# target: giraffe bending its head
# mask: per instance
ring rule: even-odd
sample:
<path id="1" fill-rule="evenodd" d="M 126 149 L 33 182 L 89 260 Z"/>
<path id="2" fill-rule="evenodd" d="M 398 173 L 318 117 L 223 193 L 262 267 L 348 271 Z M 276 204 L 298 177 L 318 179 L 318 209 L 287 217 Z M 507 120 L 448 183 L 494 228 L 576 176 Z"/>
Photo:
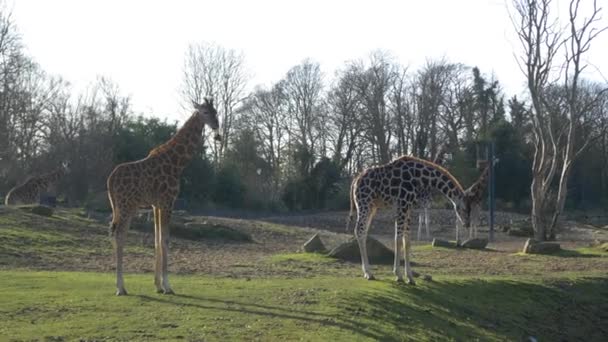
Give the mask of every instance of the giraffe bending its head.
<path id="1" fill-rule="evenodd" d="M 58 181 L 65 175 L 66 171 L 65 167 L 61 166 L 52 172 L 28 178 L 25 182 L 11 189 L 8 193 L 5 199 L 5 205 L 36 204 L 40 202 L 40 196 L 52 187 L 56 187 Z"/>
<path id="2" fill-rule="evenodd" d="M 203 128 L 205 124 L 216 132 L 215 138 L 220 140 L 217 112 L 213 105 L 213 99 L 205 99 L 203 104 L 194 103 L 194 113 L 170 140 L 150 151 L 147 157 L 141 160 L 121 164 L 117 166 L 110 175 L 107 182 L 108 193 L 113 213 L 113 217 L 110 228 L 110 233 L 113 238 L 116 264 L 116 278 L 117 295 L 127 295 L 124 285 L 122 270 L 122 262 L 125 239 L 130 223 L 138 208 L 142 206 L 153 206 L 155 229 L 155 284 L 157 292 L 168 294 L 173 293 L 169 284 L 167 271 L 168 263 L 169 224 L 175 199 L 179 195 L 180 179 L 183 170 L 190 162 L 197 148 L 201 145 Z"/>
<path id="3" fill-rule="evenodd" d="M 469 238 L 477 237 L 477 230 L 480 223 L 481 208 L 481 204 L 483 201 L 483 195 L 485 190 L 487 186 L 487 181 L 489 174 L 491 164 L 487 163 L 484 168 L 477 181 L 465 190 L 465 195 L 470 206 L 471 226 L 469 232 Z M 480 164 L 479 168 L 483 167 Z"/>
<path id="4" fill-rule="evenodd" d="M 395 247 L 394 272 L 397 277 L 397 281 L 403 281 L 403 273 L 400 266 L 400 253 L 402 245 L 404 246 L 405 272 L 410 284 L 415 284 L 410 265 L 410 216 L 412 207 L 416 205 L 421 195 L 430 189 L 437 189 L 452 202 L 458 219 L 457 232 L 460 225 L 468 228 L 470 224 L 470 209 L 469 200 L 460 184 L 446 169 L 431 162 L 410 156 L 404 156 L 383 165 L 369 168 L 356 177 L 351 187 L 351 214 L 354 205 L 357 211 L 357 220 L 355 228 L 355 233 L 359 246 L 362 259 L 362 268 L 366 279 L 375 279 L 370 271 L 366 247 L 366 242 L 369 226 L 378 208 L 389 206 L 395 210 Z"/>
<path id="5" fill-rule="evenodd" d="M 425 227 L 426 235 L 427 240 L 430 236 L 429 219 L 429 210 L 431 207 L 433 201 L 434 189 L 430 186 L 420 193 L 418 202 L 419 208 L 423 210 L 419 211 L 418 224 L 417 240 L 421 240 L 421 234 L 423 222 Z M 442 166 L 444 160 L 444 156 L 447 151 L 448 144 L 442 144 L 438 150 L 432 162 L 437 165 Z"/>

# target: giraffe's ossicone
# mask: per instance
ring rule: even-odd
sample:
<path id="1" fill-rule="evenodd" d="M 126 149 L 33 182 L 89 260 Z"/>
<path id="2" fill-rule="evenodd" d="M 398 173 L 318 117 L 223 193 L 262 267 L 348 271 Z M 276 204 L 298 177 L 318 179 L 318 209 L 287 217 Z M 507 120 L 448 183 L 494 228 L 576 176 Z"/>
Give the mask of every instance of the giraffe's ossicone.
<path id="1" fill-rule="evenodd" d="M 180 189 L 180 178 L 183 170 L 190 162 L 202 142 L 202 131 L 205 124 L 214 130 L 216 139 L 220 139 L 217 112 L 213 105 L 213 99 L 205 99 L 203 104 L 194 103 L 194 113 L 170 140 L 150 151 L 147 157 L 143 159 L 118 165 L 110 175 L 107 182 L 108 192 L 113 214 L 110 230 L 114 245 L 117 277 L 116 283 L 117 295 L 127 294 L 124 285 L 122 271 L 123 250 L 127 231 L 131 221 L 139 207 L 152 206 L 154 214 L 155 232 L 155 284 L 157 292 L 168 293 L 174 293 L 169 284 L 167 271 L 168 263 L 169 224 L 174 204 Z"/>

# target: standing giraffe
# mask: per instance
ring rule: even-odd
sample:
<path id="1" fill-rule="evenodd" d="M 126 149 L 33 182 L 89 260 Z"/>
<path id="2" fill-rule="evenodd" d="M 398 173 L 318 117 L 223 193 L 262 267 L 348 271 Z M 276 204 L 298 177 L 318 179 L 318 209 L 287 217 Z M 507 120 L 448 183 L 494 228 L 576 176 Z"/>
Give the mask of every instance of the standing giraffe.
<path id="1" fill-rule="evenodd" d="M 56 187 L 57 182 L 65 175 L 65 167 L 61 166 L 52 172 L 40 175 L 31 177 L 21 184 L 16 186 L 9 191 L 5 199 L 5 205 L 34 204 L 40 203 L 40 197 L 43 192 L 48 191 L 52 187 Z"/>
<path id="2" fill-rule="evenodd" d="M 471 224 L 469 232 L 469 238 L 477 238 L 477 229 L 481 222 L 481 204 L 483 200 L 483 193 L 486 188 L 487 184 L 487 179 L 489 175 L 490 165 L 488 163 L 483 170 L 478 179 L 478 180 L 465 190 L 466 195 L 470 204 L 470 210 Z M 481 168 L 483 164 L 479 164 L 477 168 Z"/>
<path id="3" fill-rule="evenodd" d="M 157 292 L 167 294 L 173 293 L 169 284 L 167 271 L 168 265 L 168 258 L 169 226 L 174 202 L 179 193 L 180 179 L 183 170 L 189 163 L 202 140 L 202 131 L 205 124 L 215 131 L 215 139 L 220 140 L 217 112 L 213 105 L 213 100 L 206 97 L 203 104 L 194 103 L 194 113 L 170 140 L 152 150 L 147 157 L 141 160 L 121 164 L 116 167 L 110 175 L 107 182 L 109 199 L 112 207 L 113 215 L 110 231 L 113 241 L 116 263 L 116 279 L 117 295 L 126 295 L 123 279 L 122 268 L 123 250 L 126 234 L 132 218 L 140 206 L 152 206 L 154 215 L 155 231 L 155 284 Z"/>
<path id="4" fill-rule="evenodd" d="M 411 209 L 415 205 L 421 194 L 428 187 L 439 190 L 443 194 L 453 203 L 459 223 L 468 229 L 470 223 L 470 208 L 467 197 L 461 185 L 446 169 L 431 162 L 410 156 L 403 156 L 386 164 L 369 168 L 356 177 L 351 189 L 351 210 L 349 216 L 349 222 L 355 205 L 357 212 L 357 218 L 355 232 L 361 254 L 364 277 L 370 280 L 374 278 L 370 270 L 366 247 L 366 242 L 369 226 L 378 208 L 389 206 L 395 210 L 395 242 L 394 272 L 398 282 L 403 282 L 403 273 L 400 266 L 400 255 L 402 244 L 404 247 L 405 271 L 409 284 L 415 284 L 410 264 L 410 221 Z M 457 224 L 457 238 L 459 233 L 459 224 Z"/>

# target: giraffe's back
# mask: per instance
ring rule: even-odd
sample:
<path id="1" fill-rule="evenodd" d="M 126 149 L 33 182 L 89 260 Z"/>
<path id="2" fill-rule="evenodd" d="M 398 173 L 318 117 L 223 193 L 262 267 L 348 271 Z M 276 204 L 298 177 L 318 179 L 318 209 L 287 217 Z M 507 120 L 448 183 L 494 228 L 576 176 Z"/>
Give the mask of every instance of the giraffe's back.
<path id="1" fill-rule="evenodd" d="M 123 207 L 133 207 L 153 205 L 162 205 L 173 200 L 177 195 L 179 191 L 179 175 L 175 174 L 174 170 L 168 163 L 164 163 L 163 156 L 150 156 L 141 160 L 120 164 L 115 168 L 108 178 L 107 184 L 110 198 L 113 206 L 117 204 Z"/>
<path id="2" fill-rule="evenodd" d="M 383 165 L 370 168 L 362 172 L 358 177 L 355 192 L 355 197 L 364 201 L 370 201 L 379 206 L 389 206 L 398 203 L 406 203 L 413 205 L 430 197 L 432 191 L 443 183 L 447 186 L 449 178 L 442 172 L 431 163 L 417 158 L 409 157 L 402 157 Z"/>

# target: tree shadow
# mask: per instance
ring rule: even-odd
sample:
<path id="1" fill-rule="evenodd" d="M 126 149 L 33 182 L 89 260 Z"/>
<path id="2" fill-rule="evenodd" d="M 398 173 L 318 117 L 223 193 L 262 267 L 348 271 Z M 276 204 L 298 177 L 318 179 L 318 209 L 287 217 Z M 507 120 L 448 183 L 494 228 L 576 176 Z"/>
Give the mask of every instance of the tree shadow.
<path id="1" fill-rule="evenodd" d="M 540 340 L 570 340 L 605 341 L 608 334 L 608 328 L 602 325 L 608 311 L 608 301 L 597 303 L 597 298 L 608 298 L 608 279 L 602 278 L 565 283 L 540 284 L 500 280 L 475 280 L 426 283 L 424 287 L 415 288 L 395 285 L 390 291 L 367 293 L 358 299 L 371 307 L 391 309 L 381 313 L 381 319 L 407 335 L 423 329 L 430 340 L 441 340 L 451 337 L 460 340 L 488 340 L 492 337 L 507 340 L 521 340 L 531 335 Z M 592 297 L 587 295 L 594 292 Z M 350 304 L 354 307 L 358 304 Z"/>
<path id="2" fill-rule="evenodd" d="M 388 335 L 384 332 L 371 326 L 364 326 L 359 322 L 314 311 L 297 310 L 292 307 L 286 307 L 266 305 L 228 300 L 224 300 L 188 295 L 179 294 L 172 297 L 175 298 L 184 298 L 194 302 L 187 302 L 175 301 L 170 297 L 163 298 L 144 295 L 134 295 L 137 297 L 144 300 L 165 304 L 175 305 L 207 310 L 217 310 L 231 312 L 237 312 L 273 318 L 288 319 L 310 323 L 315 323 L 324 326 L 329 326 L 352 332 L 372 339 L 386 341 L 398 341 L 392 336 Z"/>
<path id="3" fill-rule="evenodd" d="M 604 257 L 607 255 L 602 255 L 601 252 L 593 253 L 584 253 L 580 251 L 576 250 L 571 250 L 563 249 L 558 252 L 552 254 L 548 254 L 551 256 L 555 256 L 565 258 L 599 258 Z"/>
<path id="4" fill-rule="evenodd" d="M 180 295 L 165 297 L 138 295 L 143 300 L 204 310 L 215 310 L 297 321 L 340 329 L 362 337 L 385 341 L 415 340 L 419 339 L 440 340 L 487 340 L 491 339 L 520 340 L 532 336 L 540 340 L 574 340 L 603 341 L 608 335 L 608 328 L 603 325 L 608 309 L 608 300 L 598 300 L 598 298 L 608 298 L 608 278 L 590 278 L 539 283 L 497 279 L 453 280 L 434 282 L 425 282 L 417 286 L 400 285 L 390 281 L 385 282 L 389 286 L 355 288 L 336 299 L 334 314 L 316 310 L 305 310 L 291 306 L 275 305 L 191 295 Z"/>

